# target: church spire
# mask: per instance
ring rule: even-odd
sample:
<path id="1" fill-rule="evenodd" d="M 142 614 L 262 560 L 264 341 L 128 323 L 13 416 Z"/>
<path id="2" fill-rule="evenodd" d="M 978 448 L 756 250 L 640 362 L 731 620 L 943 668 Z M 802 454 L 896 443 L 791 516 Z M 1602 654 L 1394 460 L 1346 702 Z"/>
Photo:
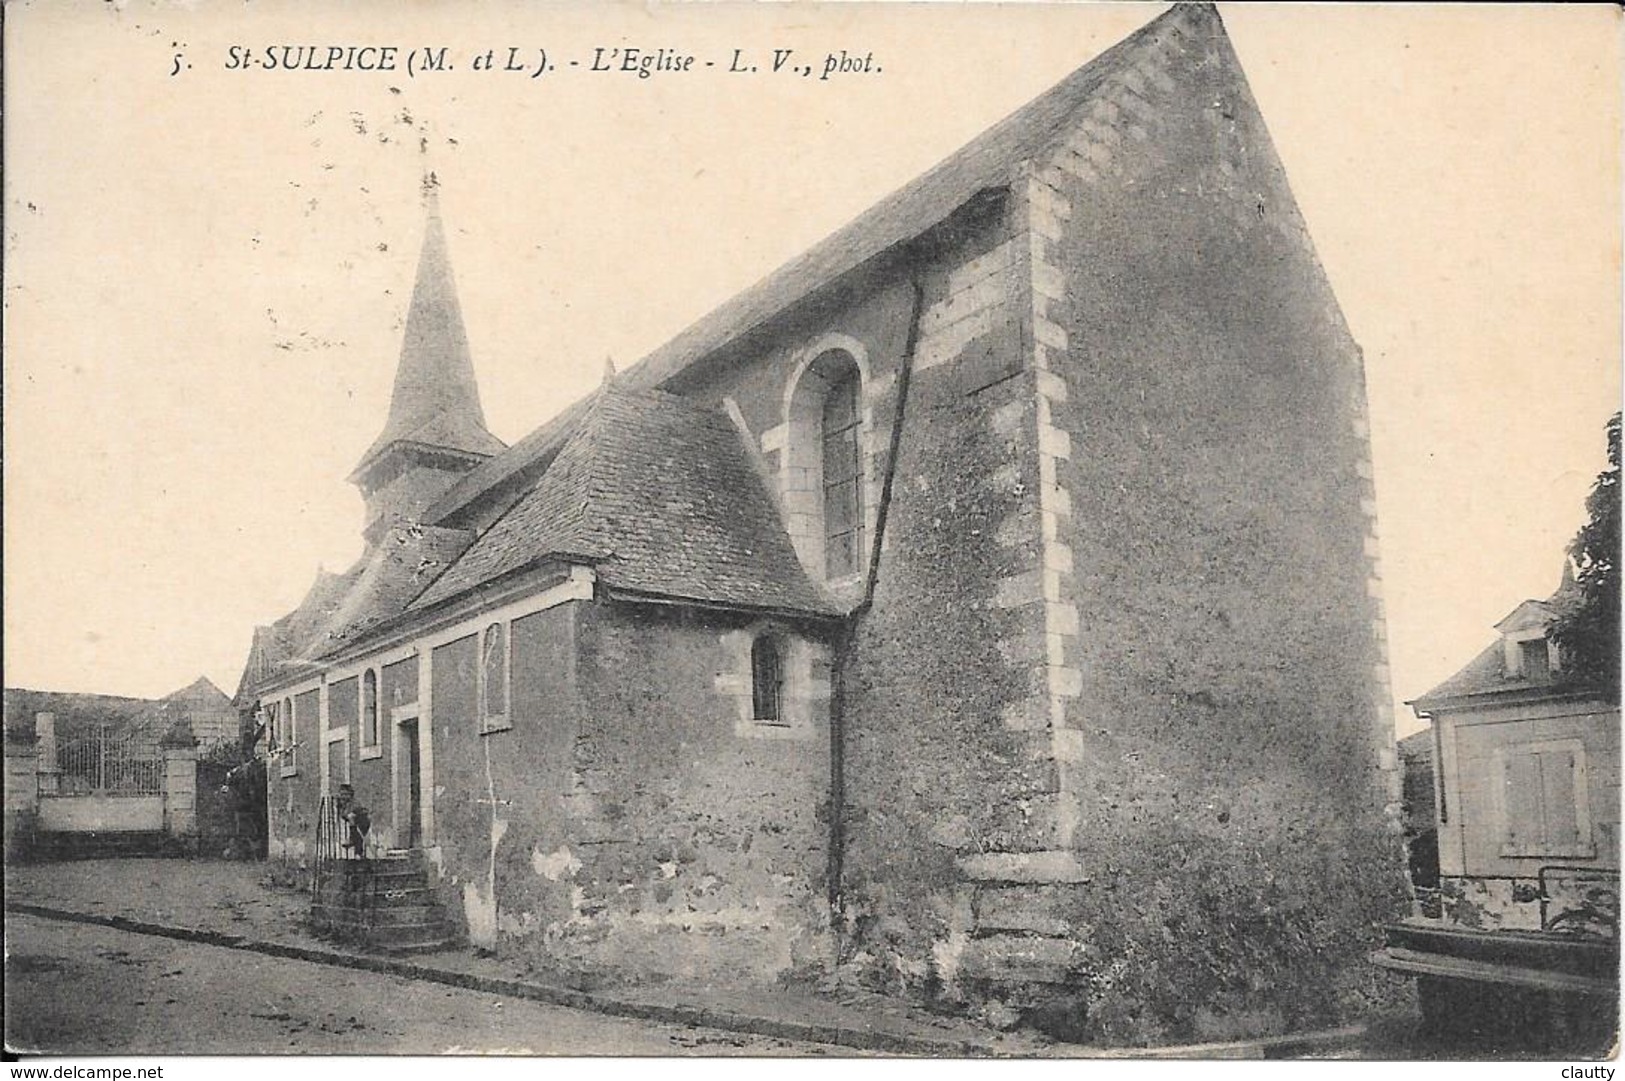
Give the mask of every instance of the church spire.
<path id="1" fill-rule="evenodd" d="M 358 474 L 368 469 L 393 444 L 403 441 L 463 454 L 490 456 L 504 447 L 486 428 L 439 209 L 437 180 L 431 172 L 424 180 L 425 231 L 386 425 L 356 468 Z"/>
<path id="2" fill-rule="evenodd" d="M 486 428 L 440 214 L 437 178 L 429 171 L 422 186 L 425 231 L 408 312 L 388 416 L 383 429 L 351 475 L 368 503 L 366 534 L 371 541 L 390 521 L 413 520 L 432 499 L 464 472 L 506 447 Z"/>

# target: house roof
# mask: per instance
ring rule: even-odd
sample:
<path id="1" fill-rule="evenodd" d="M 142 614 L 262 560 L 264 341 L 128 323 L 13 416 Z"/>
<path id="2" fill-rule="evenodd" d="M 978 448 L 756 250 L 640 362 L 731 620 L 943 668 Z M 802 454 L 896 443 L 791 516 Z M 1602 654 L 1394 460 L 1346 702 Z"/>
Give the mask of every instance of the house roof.
<path id="1" fill-rule="evenodd" d="M 451 568 L 410 606 L 421 610 L 545 559 L 591 563 L 604 587 L 622 592 L 748 608 L 834 615 L 838 610 L 806 576 L 784 531 L 770 492 L 750 461 L 739 434 L 725 415 L 669 394 L 610 383 L 593 395 L 539 482 L 487 530 Z"/>
<path id="2" fill-rule="evenodd" d="M 135 723 L 156 732 L 163 732 L 168 738 L 193 739 L 218 730 L 220 714 L 232 715 L 232 701 L 207 676 L 200 679 L 149 704 Z"/>
<path id="3" fill-rule="evenodd" d="M 1545 627 L 1554 619 L 1557 613 L 1554 603 L 1560 594 L 1555 594 L 1551 600 L 1545 601 L 1531 599 L 1524 601 L 1505 617 L 1493 625 L 1494 629 L 1503 633 Z"/>
<path id="4" fill-rule="evenodd" d="M 877 255 L 928 231 L 981 191 L 1010 185 L 1020 176 L 1027 161 L 1055 142 L 1108 78 L 1139 57 L 1142 45 L 1153 44 L 1162 36 L 1211 35 L 1223 33 L 1219 17 L 1212 4 L 1178 4 L 1104 52 L 818 244 L 702 318 L 629 369 L 625 378 L 635 385 L 658 385 L 691 363 Z"/>
<path id="5" fill-rule="evenodd" d="M 104 726 L 119 734 L 143 732 L 156 739 L 170 732 L 189 731 L 189 710 L 193 705 L 206 703 L 210 695 L 218 695 L 220 705 L 230 705 L 223 693 L 205 677 L 160 699 L 151 699 L 102 694 L 44 691 L 21 688 L 7 688 L 4 692 L 4 724 L 8 738 L 33 735 L 37 713 L 53 714 L 56 737 L 59 742 L 80 737 Z"/>
<path id="6" fill-rule="evenodd" d="M 1481 651 L 1468 665 L 1415 700 L 1414 705 L 1422 706 L 1440 700 L 1500 691 L 1519 685 L 1531 687 L 1536 685 L 1530 681 L 1506 678 L 1503 646 L 1498 642 Z"/>
<path id="7" fill-rule="evenodd" d="M 200 676 L 196 681 L 165 696 L 164 701 L 184 700 L 202 702 L 230 702 L 229 697 L 206 676 Z"/>
<path id="8" fill-rule="evenodd" d="M 628 598 L 665 600 L 815 616 L 836 616 L 842 610 L 808 578 L 781 523 L 771 492 L 751 461 L 740 435 L 726 415 L 664 392 L 606 384 L 577 411 L 561 447 L 533 487 L 483 533 L 430 526 L 395 527 L 344 575 L 320 573 L 299 607 L 269 627 L 258 628 L 239 699 L 278 676 L 310 669 L 372 632 L 405 622 L 494 581 L 546 561 L 592 565 L 603 587 Z"/>
<path id="9" fill-rule="evenodd" d="M 272 627 L 263 625 L 254 627 L 250 646 L 233 700 L 240 707 L 245 705 L 251 700 L 254 690 L 267 679 L 290 653 L 286 644 L 282 642 Z"/>
<path id="10" fill-rule="evenodd" d="M 384 429 L 362 457 L 352 476 L 359 475 L 394 443 L 414 443 L 484 457 L 500 453 L 506 446 L 486 429 L 434 187 L 429 186 L 426 233 L 417 269 L 389 413 Z"/>
<path id="11" fill-rule="evenodd" d="M 1570 693 L 1561 679 L 1531 680 L 1507 673 L 1503 641 L 1497 641 L 1484 649 L 1459 671 L 1410 703 L 1419 710 L 1437 708 L 1454 700 L 1515 692 Z M 1493 626 L 1505 633 L 1525 630 L 1550 623 L 1564 605 L 1578 590 L 1566 559 L 1563 578 L 1558 589 L 1546 600 L 1524 600 Z"/>
<path id="12" fill-rule="evenodd" d="M 709 313 L 646 356 L 618 378 L 627 386 L 657 388 L 691 365 L 764 324 L 868 261 L 927 232 L 985 190 L 1008 187 L 1020 177 L 1027 162 L 1063 137 L 1070 124 L 1108 78 L 1143 59 L 1164 37 L 1223 37 L 1222 21 L 1211 3 L 1179 3 L 1110 48 L 819 243 Z M 560 417 L 542 426 L 508 452 L 478 465 L 429 509 L 428 520 L 440 521 L 497 488 L 539 456 L 555 448 L 566 426 Z"/>

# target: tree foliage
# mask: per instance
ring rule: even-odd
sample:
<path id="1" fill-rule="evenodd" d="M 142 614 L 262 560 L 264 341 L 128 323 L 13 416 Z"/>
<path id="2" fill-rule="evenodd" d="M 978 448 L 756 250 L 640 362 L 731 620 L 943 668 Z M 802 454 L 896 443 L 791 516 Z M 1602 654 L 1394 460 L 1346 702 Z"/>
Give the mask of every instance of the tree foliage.
<path id="1" fill-rule="evenodd" d="M 1569 676 L 1604 693 L 1612 701 L 1620 699 L 1620 593 L 1619 564 L 1621 553 L 1620 515 L 1621 415 L 1617 412 L 1606 425 L 1608 465 L 1599 475 L 1586 502 L 1588 520 L 1567 548 L 1577 570 L 1575 582 L 1577 588 L 1561 599 L 1560 611 L 1548 634 L 1563 652 L 1563 667 Z"/>

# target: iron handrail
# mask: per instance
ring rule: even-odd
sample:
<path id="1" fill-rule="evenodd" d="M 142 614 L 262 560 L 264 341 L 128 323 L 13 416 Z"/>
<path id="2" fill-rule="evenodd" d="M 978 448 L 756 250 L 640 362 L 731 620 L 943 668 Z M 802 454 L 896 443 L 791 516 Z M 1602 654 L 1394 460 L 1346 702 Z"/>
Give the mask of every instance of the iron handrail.
<path id="1" fill-rule="evenodd" d="M 1537 884 L 1539 907 L 1540 927 L 1542 931 L 1550 930 L 1552 926 L 1549 910 L 1550 895 L 1548 887 L 1547 872 L 1577 872 L 1582 875 L 1612 880 L 1617 884 L 1622 876 L 1618 868 L 1603 868 L 1568 865 L 1544 865 L 1537 870 Z M 1617 909 L 1610 914 L 1612 923 L 1617 933 L 1619 921 L 1619 913 Z M 1565 912 L 1578 911 L 1572 909 Z"/>

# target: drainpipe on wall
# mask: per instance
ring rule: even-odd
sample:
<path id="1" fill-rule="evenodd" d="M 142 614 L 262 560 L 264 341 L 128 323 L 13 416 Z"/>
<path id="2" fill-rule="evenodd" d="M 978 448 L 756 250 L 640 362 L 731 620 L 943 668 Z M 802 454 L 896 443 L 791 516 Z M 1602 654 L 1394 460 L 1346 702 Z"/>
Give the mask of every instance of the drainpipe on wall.
<path id="1" fill-rule="evenodd" d="M 914 297 L 904 350 L 899 367 L 887 462 L 876 510 L 876 522 L 863 595 L 848 617 L 839 625 L 834 652 L 834 675 L 830 706 L 830 801 L 827 894 L 832 915 L 838 915 L 843 908 L 842 885 L 844 865 L 844 709 L 846 698 L 846 665 L 857 622 L 872 604 L 891 499 L 914 360 L 918 344 L 925 299 L 925 286 L 917 275 L 910 280 Z"/>

